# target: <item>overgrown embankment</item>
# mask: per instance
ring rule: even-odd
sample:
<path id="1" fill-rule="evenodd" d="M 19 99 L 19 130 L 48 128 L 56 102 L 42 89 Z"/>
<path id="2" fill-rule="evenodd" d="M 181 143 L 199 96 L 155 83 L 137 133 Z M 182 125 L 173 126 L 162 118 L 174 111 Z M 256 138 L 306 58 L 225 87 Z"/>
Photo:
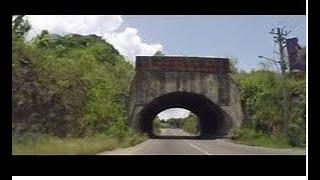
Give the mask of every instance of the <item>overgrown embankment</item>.
<path id="1" fill-rule="evenodd" d="M 283 77 L 278 73 L 267 70 L 258 70 L 247 73 L 243 72 L 233 74 L 240 87 L 240 94 L 243 105 L 243 109 L 245 114 L 245 120 L 242 126 L 242 128 L 235 130 L 233 139 L 246 144 L 273 147 L 304 147 L 306 142 L 305 140 L 306 136 L 306 82 L 304 73 L 291 73 L 286 75 L 286 87 L 288 94 L 288 127 L 286 133 L 284 130 L 283 93 L 284 84 Z"/>
<path id="2" fill-rule="evenodd" d="M 126 99 L 129 89 L 129 85 L 134 73 L 134 67 L 125 60 L 113 46 L 98 36 L 92 35 L 85 36 L 74 34 L 70 34 L 62 36 L 50 33 L 45 30 L 39 35 L 26 43 L 24 38 L 29 29 L 28 22 L 22 18 L 13 20 L 12 45 L 12 110 L 13 154 L 26 152 L 39 153 L 45 152 L 54 153 L 96 153 L 96 151 L 129 144 L 134 145 L 126 141 L 138 143 L 143 137 L 130 131 L 126 124 Z"/>

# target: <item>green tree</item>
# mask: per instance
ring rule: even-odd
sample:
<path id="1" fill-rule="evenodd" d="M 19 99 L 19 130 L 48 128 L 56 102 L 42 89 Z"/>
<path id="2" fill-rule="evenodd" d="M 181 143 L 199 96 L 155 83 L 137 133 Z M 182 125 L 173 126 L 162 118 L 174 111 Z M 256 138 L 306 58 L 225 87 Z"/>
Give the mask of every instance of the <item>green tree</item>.
<path id="1" fill-rule="evenodd" d="M 190 133 L 191 134 L 198 134 L 200 130 L 199 121 L 198 117 L 195 114 L 191 113 L 190 114 L 187 118 L 185 118 L 183 126 L 183 130 L 186 132 Z"/>
<path id="2" fill-rule="evenodd" d="M 24 15 L 15 15 L 14 17 L 13 15 L 12 28 L 13 31 L 18 37 L 23 38 L 24 38 L 26 33 L 31 29 L 31 25 L 30 25 L 29 21 L 24 18 L 26 16 Z"/>
<path id="3" fill-rule="evenodd" d="M 152 56 L 165 56 L 165 54 L 160 51 L 158 51 Z"/>
<path id="4" fill-rule="evenodd" d="M 185 119 L 182 118 L 171 118 L 167 120 L 167 122 L 169 125 L 170 126 L 173 128 L 182 128 L 183 124 L 183 120 Z"/>
<path id="5" fill-rule="evenodd" d="M 230 65 L 229 63 L 230 67 L 230 72 L 233 74 L 240 72 L 239 71 L 237 67 L 239 61 L 238 60 L 236 57 L 229 57 L 230 62 L 229 60 Z"/>
<path id="6" fill-rule="evenodd" d="M 39 48 L 48 48 L 51 36 L 47 30 L 43 30 L 40 34 L 41 35 L 39 35 L 32 40 L 32 43 Z"/>
<path id="7" fill-rule="evenodd" d="M 65 35 L 63 36 L 51 34 L 47 31 L 43 32 L 27 44 L 22 41 L 13 39 L 13 70 L 13 118 L 16 123 L 22 111 L 25 118 L 21 120 L 20 124 L 25 124 L 25 130 L 28 131 L 32 127 L 43 127 L 43 131 L 36 128 L 38 132 L 45 133 L 51 133 L 55 135 L 64 136 L 70 135 L 75 136 L 82 136 L 86 134 L 103 133 L 115 134 L 122 137 L 129 132 L 126 123 L 126 98 L 134 71 L 133 66 L 122 57 L 114 47 L 97 36 Z M 20 67 L 20 61 L 27 61 L 28 64 Z"/>

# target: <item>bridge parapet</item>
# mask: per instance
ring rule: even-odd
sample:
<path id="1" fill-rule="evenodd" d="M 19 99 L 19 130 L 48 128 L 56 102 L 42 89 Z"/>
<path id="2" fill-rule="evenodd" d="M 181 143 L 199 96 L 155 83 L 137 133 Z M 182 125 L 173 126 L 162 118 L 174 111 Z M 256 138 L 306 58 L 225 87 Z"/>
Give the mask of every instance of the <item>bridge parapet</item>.
<path id="1" fill-rule="evenodd" d="M 225 58 L 220 58 L 198 57 L 189 57 L 169 56 L 137 56 L 136 63 L 136 71 L 142 70 L 151 71 L 184 71 L 195 72 L 218 73 L 230 73 L 229 63 L 229 59 Z"/>

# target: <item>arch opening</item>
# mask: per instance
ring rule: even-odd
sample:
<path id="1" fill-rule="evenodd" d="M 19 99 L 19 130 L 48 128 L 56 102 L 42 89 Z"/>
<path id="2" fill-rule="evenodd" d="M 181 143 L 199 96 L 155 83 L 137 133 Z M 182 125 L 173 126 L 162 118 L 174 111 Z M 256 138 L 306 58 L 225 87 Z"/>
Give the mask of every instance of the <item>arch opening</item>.
<path id="1" fill-rule="evenodd" d="M 138 129 L 143 132 L 148 134 L 150 137 L 154 137 L 152 125 L 152 122 L 159 113 L 167 109 L 174 108 L 181 108 L 189 110 L 193 113 L 198 116 L 200 125 L 199 128 L 200 132 L 199 137 L 215 137 L 222 136 L 226 135 L 231 125 L 226 117 L 226 113 L 217 105 L 203 95 L 194 93 L 186 92 L 172 92 L 174 93 L 169 93 L 154 99 L 154 100 L 144 106 L 144 107 L 139 114 L 138 119 Z"/>
<path id="2" fill-rule="evenodd" d="M 160 112 L 152 122 L 153 130 L 153 135 L 158 138 L 170 137 L 174 138 L 183 137 L 190 138 L 199 136 L 199 125 L 200 125 L 198 116 L 197 115 L 186 109 L 178 108 L 170 108 Z"/>

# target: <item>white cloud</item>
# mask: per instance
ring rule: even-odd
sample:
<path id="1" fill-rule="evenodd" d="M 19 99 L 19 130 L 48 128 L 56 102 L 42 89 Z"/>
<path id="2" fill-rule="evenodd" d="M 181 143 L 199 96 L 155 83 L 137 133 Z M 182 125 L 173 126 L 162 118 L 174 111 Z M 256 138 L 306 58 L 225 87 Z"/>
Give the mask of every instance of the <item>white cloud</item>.
<path id="1" fill-rule="evenodd" d="M 169 109 L 168 109 L 164 111 L 163 111 L 157 115 L 159 118 L 160 119 L 167 120 L 171 118 L 185 118 L 189 116 L 190 112 L 190 111 L 185 109 L 179 108 L 171 108 Z"/>
<path id="2" fill-rule="evenodd" d="M 28 18 L 32 26 L 32 28 L 28 35 L 27 39 L 33 38 L 43 30 L 47 30 L 51 33 L 60 34 L 64 34 L 73 33 L 85 35 L 94 34 L 101 36 L 108 42 L 112 44 L 116 49 L 131 62 L 134 63 L 135 61 L 135 56 L 140 55 L 153 55 L 157 51 L 162 49 L 162 44 L 150 44 L 142 41 L 137 29 L 132 27 L 128 27 L 122 32 L 116 32 L 120 27 L 123 21 L 122 17 L 119 15 L 30 15 L 26 18 Z"/>
<path id="3" fill-rule="evenodd" d="M 127 56 L 130 60 L 134 60 L 136 55 L 153 55 L 156 51 L 161 50 L 162 50 L 162 45 L 160 44 L 148 44 L 143 42 L 138 34 L 138 30 L 134 28 L 128 27 L 123 32 L 117 33 L 118 32 L 105 33 L 104 36 L 106 40 L 115 46 L 123 55 Z"/>
<path id="4" fill-rule="evenodd" d="M 106 32 L 111 32 L 119 28 L 123 21 L 120 15 L 115 15 L 59 15 L 30 15 L 26 18 L 31 22 L 32 28 L 30 32 L 29 36 L 33 37 L 40 32 L 45 29 L 51 32 L 51 33 L 62 34 L 75 33 L 84 35 L 93 34 L 101 35 Z"/>

